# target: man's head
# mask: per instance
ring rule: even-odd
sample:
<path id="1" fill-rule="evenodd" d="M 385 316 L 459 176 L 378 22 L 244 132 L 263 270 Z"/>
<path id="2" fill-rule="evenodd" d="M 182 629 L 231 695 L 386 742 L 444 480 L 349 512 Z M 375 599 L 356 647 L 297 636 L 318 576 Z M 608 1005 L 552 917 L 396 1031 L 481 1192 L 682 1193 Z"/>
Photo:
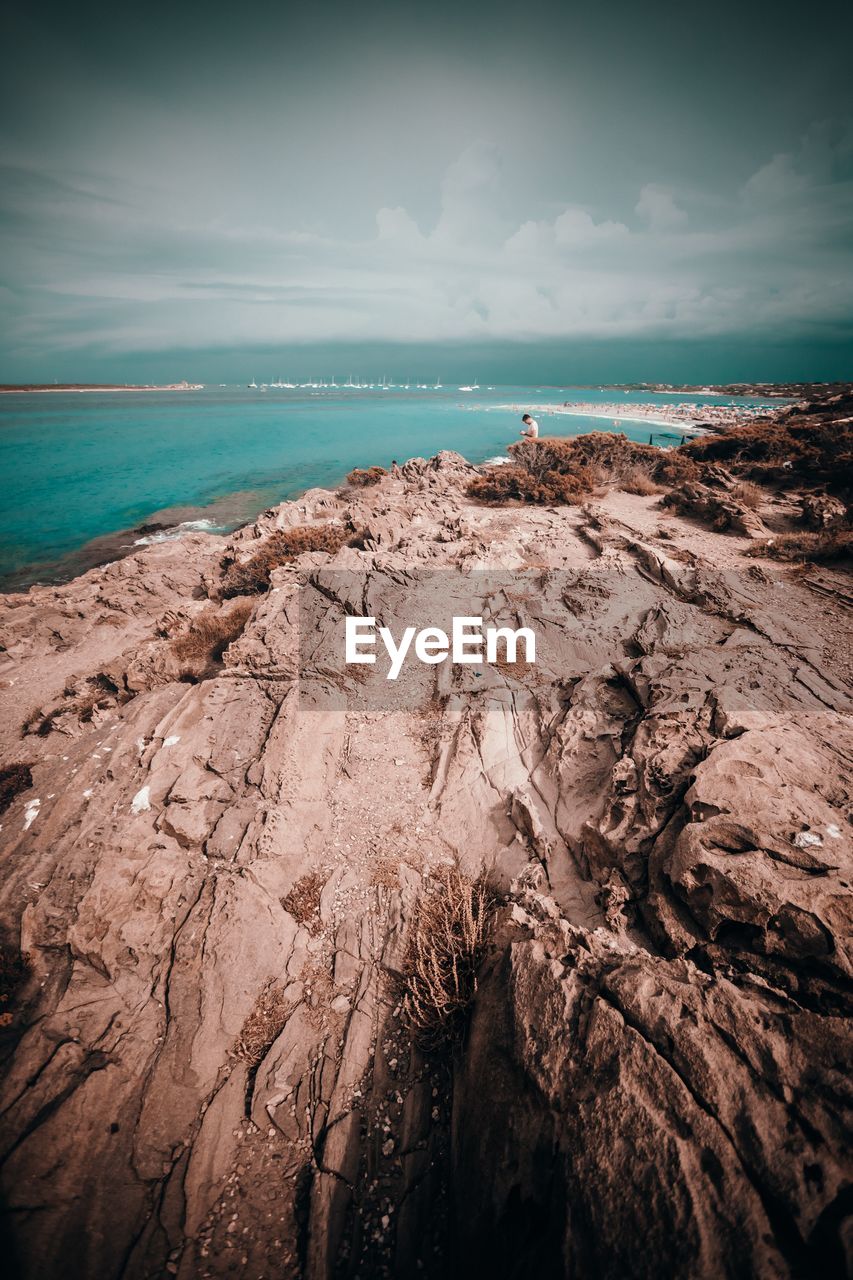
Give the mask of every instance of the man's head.
<path id="1" fill-rule="evenodd" d="M 531 414 L 525 413 L 522 417 L 522 420 L 526 425 L 532 422 Z"/>

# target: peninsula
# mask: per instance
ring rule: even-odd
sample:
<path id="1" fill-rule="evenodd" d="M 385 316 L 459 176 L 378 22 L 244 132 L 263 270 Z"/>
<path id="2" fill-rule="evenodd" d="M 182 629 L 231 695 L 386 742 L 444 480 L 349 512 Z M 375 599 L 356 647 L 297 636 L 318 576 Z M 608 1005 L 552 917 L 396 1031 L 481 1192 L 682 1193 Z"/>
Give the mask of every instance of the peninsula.
<path id="1" fill-rule="evenodd" d="M 850 836 L 853 682 L 845 625 L 850 602 L 851 399 L 840 396 L 665 451 L 604 434 L 515 444 L 509 465 L 474 467 L 454 453 L 353 473 L 338 491 L 314 489 L 225 538 L 200 533 L 150 545 L 61 587 L 39 587 L 0 599 L 3 1005 L 2 1151 L 4 1195 L 23 1276 L 217 1277 L 547 1275 L 669 1277 L 842 1275 L 849 1180 L 853 863 Z M 396 681 L 345 660 L 346 618 L 444 625 L 441 610 L 536 632 L 535 663 L 519 652 L 482 665 L 410 663 Z"/>
<path id="2" fill-rule="evenodd" d="M 177 383 L 160 385 L 144 384 L 75 384 L 71 383 L 33 384 L 0 384 L 0 394 L 43 393 L 91 393 L 189 391 L 204 389 L 204 385 L 182 381 Z"/>

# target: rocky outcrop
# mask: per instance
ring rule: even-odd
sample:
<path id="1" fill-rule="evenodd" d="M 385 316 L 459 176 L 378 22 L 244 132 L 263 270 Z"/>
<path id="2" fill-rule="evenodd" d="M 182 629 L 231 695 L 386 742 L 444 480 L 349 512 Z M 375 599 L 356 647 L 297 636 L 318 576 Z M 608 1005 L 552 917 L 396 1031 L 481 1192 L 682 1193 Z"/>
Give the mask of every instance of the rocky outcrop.
<path id="1" fill-rule="evenodd" d="M 803 496 L 801 503 L 801 517 L 803 525 L 810 529 L 821 531 L 840 527 L 848 521 L 847 505 L 839 499 L 828 494 L 811 493 Z"/>
<path id="2" fill-rule="evenodd" d="M 460 1274 L 623 1277 L 844 1275 L 849 1262 L 838 1229 L 850 1206 L 845 1174 L 848 1133 L 836 1101 L 846 1090 L 847 1031 L 842 1017 L 806 1007 L 760 979 L 714 970 L 686 958 L 666 959 L 632 943 L 624 934 L 578 929 L 561 917 L 552 900 L 527 892 L 513 909 L 495 957 L 484 976 L 454 1095 L 453 1183 L 466 1191 L 459 1226 Z"/>
<path id="3" fill-rule="evenodd" d="M 783 569 L 757 570 L 737 541 L 659 513 L 658 499 L 611 495 L 586 508 L 483 508 L 464 495 L 473 471 L 457 454 L 410 461 L 367 489 L 309 492 L 224 541 L 203 536 L 157 545 L 61 588 L 4 600 L 2 767 L 24 766 L 2 821 L 4 872 L 0 906 L 4 948 L 28 959 L 6 1028 L 0 1139 L 6 1204 L 22 1277 L 453 1275 L 700 1276 L 842 1274 L 850 1168 L 846 1153 L 851 904 L 849 690 L 840 675 L 839 602 Z M 421 895 L 449 862 L 490 877 L 505 901 L 465 1042 L 452 1057 L 422 1054 L 400 1014 L 399 978 Z M 394 685 L 343 663 L 342 624 L 348 611 L 379 617 L 393 629 L 457 612 L 537 630 L 537 663 L 505 660 L 483 668 L 415 665 Z M 311 551 L 272 570 L 268 592 L 249 599 L 244 632 L 207 664 L 176 664 L 176 638 L 222 621 L 223 562 L 243 562 L 282 529 L 329 524 L 361 532 L 333 555 Z"/>
<path id="4" fill-rule="evenodd" d="M 733 490 L 733 483 L 726 477 L 724 483 L 715 485 L 694 481 L 688 481 L 676 486 L 664 495 L 663 504 L 682 515 L 691 516 L 708 523 L 716 530 L 732 532 L 753 538 L 768 534 L 766 527 L 756 512 L 739 500 Z"/>

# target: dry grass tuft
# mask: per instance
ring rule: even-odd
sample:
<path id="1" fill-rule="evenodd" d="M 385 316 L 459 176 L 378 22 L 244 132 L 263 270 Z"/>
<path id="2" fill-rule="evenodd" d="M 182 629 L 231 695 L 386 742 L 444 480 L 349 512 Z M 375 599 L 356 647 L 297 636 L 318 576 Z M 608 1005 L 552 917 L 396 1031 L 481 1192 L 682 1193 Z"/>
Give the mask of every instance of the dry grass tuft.
<path id="1" fill-rule="evenodd" d="M 19 794 L 32 787 L 33 783 L 31 769 L 28 764 L 20 763 L 15 763 L 0 769 L 0 815 L 5 811 Z"/>
<path id="2" fill-rule="evenodd" d="M 241 562 L 227 556 L 222 565 L 223 570 L 222 595 L 227 598 L 239 595 L 258 594 L 269 590 L 271 572 L 307 552 L 323 552 L 333 554 L 345 545 L 356 545 L 358 534 L 351 528 L 328 523 L 323 525 L 297 526 L 273 533 L 247 560 Z"/>
<path id="3" fill-rule="evenodd" d="M 649 496 L 660 492 L 659 487 L 652 478 L 649 468 L 640 464 L 635 464 L 627 469 L 624 475 L 616 481 L 618 488 L 627 493 L 639 496 Z"/>
<path id="4" fill-rule="evenodd" d="M 374 465 L 366 469 L 357 468 L 353 470 L 348 474 L 347 479 L 348 484 L 355 487 L 367 487 L 377 484 L 388 473 L 383 467 Z"/>
<path id="5" fill-rule="evenodd" d="M 387 889 L 393 891 L 399 887 L 400 868 L 404 860 L 398 857 L 379 854 L 373 860 L 371 866 L 371 882 L 375 887 Z"/>
<path id="6" fill-rule="evenodd" d="M 236 1055 L 255 1069 L 265 1056 L 269 1049 L 283 1029 L 290 1011 L 290 1004 L 286 999 L 282 989 L 270 984 L 260 994 L 253 1009 L 244 1023 L 235 1047 Z"/>
<path id="7" fill-rule="evenodd" d="M 741 505 L 751 510 L 757 510 L 760 506 L 764 496 L 761 487 L 756 483 L 749 481 L 742 481 L 731 488 L 731 497 Z"/>
<path id="8" fill-rule="evenodd" d="M 755 543 L 748 553 L 751 557 L 764 557 L 782 561 L 825 563 L 850 559 L 853 555 L 853 529 L 832 529 L 818 532 L 795 532 L 777 535 L 771 541 Z"/>
<path id="9" fill-rule="evenodd" d="M 178 660 L 195 671 L 202 672 L 220 663 L 226 650 L 243 632 L 254 607 L 252 599 L 240 599 L 228 610 L 207 609 L 191 621 L 187 630 L 172 641 L 172 650 Z"/>
<path id="10" fill-rule="evenodd" d="M 477 972 L 483 957 L 495 915 L 496 900 L 483 875 L 472 881 L 455 867 L 440 872 L 435 887 L 419 900 L 400 980 L 402 1014 L 417 1043 L 425 1050 L 436 1050 L 459 1032 L 477 989 Z"/>
<path id="11" fill-rule="evenodd" d="M 303 967 L 300 976 L 303 986 L 303 1008 L 311 1024 L 320 1030 L 325 1027 L 329 1012 L 329 1006 L 334 996 L 335 984 L 329 963 L 318 957 Z"/>
<path id="12" fill-rule="evenodd" d="M 322 892 L 327 879 L 321 871 L 312 871 L 297 880 L 286 896 L 281 899 L 282 906 L 297 922 L 307 928 L 312 932 L 316 932 L 320 926 L 319 911 Z"/>
<path id="13" fill-rule="evenodd" d="M 528 678 L 530 672 L 535 670 L 535 664 L 526 658 L 518 657 L 512 661 L 506 656 L 497 659 L 493 666 L 505 677 L 511 677 L 517 680 L 522 681 Z"/>

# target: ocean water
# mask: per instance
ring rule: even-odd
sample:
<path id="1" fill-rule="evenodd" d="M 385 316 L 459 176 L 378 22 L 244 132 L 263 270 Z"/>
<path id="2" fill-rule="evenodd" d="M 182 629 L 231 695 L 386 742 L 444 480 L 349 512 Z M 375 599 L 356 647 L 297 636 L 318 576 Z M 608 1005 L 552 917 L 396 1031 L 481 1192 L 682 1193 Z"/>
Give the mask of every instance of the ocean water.
<path id="1" fill-rule="evenodd" d="M 683 397 L 565 388 L 504 387 L 461 394 L 455 386 L 440 391 L 252 390 L 244 387 L 208 388 L 196 392 L 40 393 L 0 396 L 0 468 L 4 477 L 0 506 L 0 588 L 19 591 L 36 581 L 55 583 L 120 554 L 140 540 L 176 536 L 190 527 L 226 533 L 273 504 L 315 486 L 336 486 L 354 466 L 382 465 L 453 448 L 475 463 L 503 454 L 519 433 L 521 411 L 544 402 L 625 400 L 669 404 Z M 556 415 L 539 422 L 542 434 L 568 436 L 591 430 L 618 429 L 608 420 Z M 666 443 L 665 431 L 680 435 L 678 429 L 624 422 L 619 426 L 631 439 Z M 711 396 L 690 398 L 711 404 L 738 403 Z"/>

